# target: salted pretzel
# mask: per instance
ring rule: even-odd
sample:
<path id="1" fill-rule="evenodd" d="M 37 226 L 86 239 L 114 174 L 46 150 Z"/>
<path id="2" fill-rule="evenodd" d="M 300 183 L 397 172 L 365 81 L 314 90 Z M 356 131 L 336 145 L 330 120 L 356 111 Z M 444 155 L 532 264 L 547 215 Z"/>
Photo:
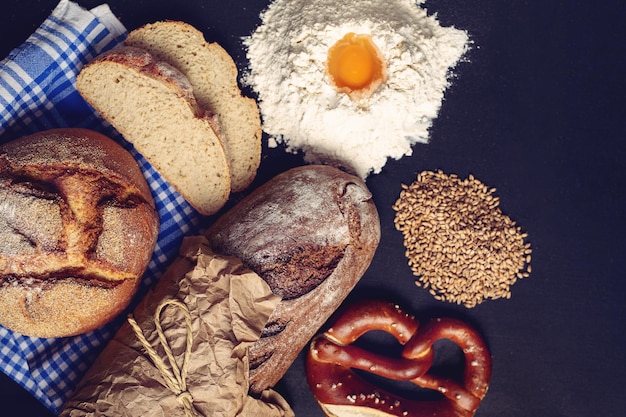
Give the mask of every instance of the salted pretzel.
<path id="1" fill-rule="evenodd" d="M 483 340 L 477 332 L 467 324 L 459 320 L 447 318 L 432 319 L 421 327 L 415 318 L 397 306 L 383 301 L 367 300 L 353 305 L 340 316 L 327 331 L 315 337 L 311 343 L 306 362 L 308 382 L 314 396 L 327 416 L 338 417 L 357 416 L 380 417 L 433 417 L 472 417 L 487 392 L 491 374 L 491 357 Z M 449 339 L 461 348 L 465 357 L 465 368 L 461 381 L 436 376 L 428 372 L 434 361 L 434 343 L 441 339 Z M 438 391 L 442 397 L 437 400 L 421 401 L 402 397 L 377 387 L 358 374 L 355 370 L 361 370 L 383 377 L 399 381 L 408 381 L 423 388 Z M 367 351 L 352 344 L 365 333 L 379 329 L 390 334 L 403 346 L 400 358 L 394 358 Z"/>

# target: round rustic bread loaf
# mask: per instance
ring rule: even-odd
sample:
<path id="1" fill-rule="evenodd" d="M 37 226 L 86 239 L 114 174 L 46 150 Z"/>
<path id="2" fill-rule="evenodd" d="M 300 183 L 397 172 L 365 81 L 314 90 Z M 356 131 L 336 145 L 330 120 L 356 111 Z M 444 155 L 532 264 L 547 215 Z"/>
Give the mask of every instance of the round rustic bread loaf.
<path id="1" fill-rule="evenodd" d="M 62 337 L 84 333 L 105 324 L 126 307 L 134 294 L 153 252 L 159 229 L 159 220 L 148 185 L 132 155 L 112 140 L 94 131 L 82 129 L 54 129 L 23 137 L 0 146 L 0 324 L 20 334 L 41 337 Z"/>

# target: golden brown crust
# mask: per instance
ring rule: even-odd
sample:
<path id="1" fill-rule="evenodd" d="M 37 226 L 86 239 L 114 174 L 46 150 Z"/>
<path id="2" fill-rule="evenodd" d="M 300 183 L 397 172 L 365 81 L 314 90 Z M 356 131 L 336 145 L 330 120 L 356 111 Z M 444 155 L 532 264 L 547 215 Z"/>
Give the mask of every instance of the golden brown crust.
<path id="1" fill-rule="evenodd" d="M 158 235 L 159 221 L 149 188 L 135 160 L 127 151 L 110 139 L 93 131 L 82 129 L 54 129 L 15 140 L 0 147 L 0 193 L 3 198 L 0 208 L 0 324 L 28 336 L 57 337 L 73 335 L 91 330 L 110 320 L 128 304 L 150 259 Z"/>
<path id="2" fill-rule="evenodd" d="M 140 279 L 128 279 L 111 288 L 98 287 L 67 278 L 53 283 L 46 283 L 39 288 L 34 282 L 30 285 L 1 285 L 0 290 L 0 314 L 1 324 L 15 332 L 30 336 L 43 337 L 63 337 L 83 333 L 97 328 L 107 323 L 123 310 L 129 303 L 136 291 Z"/>

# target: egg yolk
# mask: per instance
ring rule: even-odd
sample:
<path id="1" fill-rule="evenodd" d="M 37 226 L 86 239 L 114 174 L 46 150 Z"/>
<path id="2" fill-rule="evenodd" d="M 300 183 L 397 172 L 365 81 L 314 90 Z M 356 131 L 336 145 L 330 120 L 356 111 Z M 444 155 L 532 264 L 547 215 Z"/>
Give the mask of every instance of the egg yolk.
<path id="1" fill-rule="evenodd" d="M 369 35 L 361 35 L 353 33 L 348 33 L 328 50 L 327 71 L 336 88 L 340 91 L 346 93 L 353 99 L 368 98 L 382 83 L 386 82 L 386 66 L 380 52 Z"/>

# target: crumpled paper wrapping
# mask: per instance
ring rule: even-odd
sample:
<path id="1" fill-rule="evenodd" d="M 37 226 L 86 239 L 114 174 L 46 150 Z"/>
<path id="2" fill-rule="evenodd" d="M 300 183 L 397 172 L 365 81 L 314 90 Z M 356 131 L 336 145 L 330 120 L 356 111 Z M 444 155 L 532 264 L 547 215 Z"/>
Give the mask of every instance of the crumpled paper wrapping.
<path id="1" fill-rule="evenodd" d="M 279 299 L 259 276 L 244 267 L 237 258 L 220 256 L 213 253 L 204 237 L 189 237 L 184 240 L 178 257 L 159 281 L 154 290 L 148 293 L 116 335 L 107 345 L 65 404 L 59 416 L 187 416 L 294 416 L 293 412 L 285 400 L 273 390 L 266 390 L 259 399 L 248 395 L 248 372 L 247 347 L 256 340 Z M 165 345 L 159 341 L 158 327 L 160 323 Z M 178 387 L 173 389 L 167 386 L 166 376 Z M 188 363 L 184 363 L 186 347 L 190 345 Z M 139 334 L 130 326 L 133 320 L 137 323 Z M 172 351 L 173 366 L 168 358 L 168 349 Z M 156 362 L 148 353 L 151 347 L 154 351 Z M 145 338 L 146 347 L 140 340 L 142 334 Z"/>

